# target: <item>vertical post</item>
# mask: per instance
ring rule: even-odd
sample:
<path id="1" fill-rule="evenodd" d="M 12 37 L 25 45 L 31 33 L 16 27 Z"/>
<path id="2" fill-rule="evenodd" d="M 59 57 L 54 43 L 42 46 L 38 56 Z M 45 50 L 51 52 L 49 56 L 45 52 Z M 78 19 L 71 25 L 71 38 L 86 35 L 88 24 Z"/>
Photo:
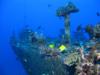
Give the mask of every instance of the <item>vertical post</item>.
<path id="1" fill-rule="evenodd" d="M 66 15 L 65 18 L 65 33 L 66 41 L 68 41 L 69 45 L 71 44 L 71 40 L 69 39 L 71 39 L 70 28 L 70 15 Z"/>

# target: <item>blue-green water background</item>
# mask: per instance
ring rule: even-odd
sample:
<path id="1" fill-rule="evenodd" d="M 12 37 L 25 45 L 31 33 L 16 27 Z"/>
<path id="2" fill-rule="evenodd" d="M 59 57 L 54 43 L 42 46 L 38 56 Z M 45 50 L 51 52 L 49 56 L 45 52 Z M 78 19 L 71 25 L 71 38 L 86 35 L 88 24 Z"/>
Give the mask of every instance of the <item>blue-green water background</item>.
<path id="1" fill-rule="evenodd" d="M 60 18 L 56 17 L 56 10 L 57 8 L 66 4 L 67 4 L 68 1 L 71 1 L 75 3 L 76 5 L 80 10 L 80 12 L 75 14 L 72 14 L 71 17 L 71 31 L 74 31 L 79 24 L 82 24 L 83 28 L 86 24 L 97 24 L 95 23 L 100 22 L 100 17 L 97 16 L 96 13 L 97 12 L 99 11 L 100 13 L 100 0 L 0 0 L 0 75 L 27 75 L 21 64 L 17 59 L 16 61 L 16 56 L 10 46 L 9 42 L 9 38 L 11 35 L 13 30 L 17 31 L 16 32 L 20 31 L 20 29 L 26 25 L 30 25 L 30 27 L 32 27 L 36 32 L 36 28 L 39 26 L 43 26 L 42 27 L 41 31 L 46 35 L 48 36 L 57 37 L 60 29 L 64 28 L 64 25 L 63 18 Z"/>

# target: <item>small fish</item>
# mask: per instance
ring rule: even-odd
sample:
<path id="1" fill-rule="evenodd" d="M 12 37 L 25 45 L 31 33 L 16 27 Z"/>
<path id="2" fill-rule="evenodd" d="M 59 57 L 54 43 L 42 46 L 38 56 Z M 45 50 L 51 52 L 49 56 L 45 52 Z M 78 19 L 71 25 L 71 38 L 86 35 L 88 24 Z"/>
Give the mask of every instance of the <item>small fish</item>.
<path id="1" fill-rule="evenodd" d="M 96 15 L 99 16 L 100 16 L 100 12 L 97 12 Z"/>
<path id="2" fill-rule="evenodd" d="M 83 30 L 82 29 L 82 26 L 80 25 L 79 25 L 76 30 L 79 31 Z"/>
<path id="3" fill-rule="evenodd" d="M 43 27 L 39 26 L 38 25 L 37 30 L 39 30 Z"/>
<path id="4" fill-rule="evenodd" d="M 49 57 L 52 57 L 52 55 L 48 54 L 43 54 L 42 53 L 41 58 Z"/>
<path id="5" fill-rule="evenodd" d="M 48 3 L 48 7 L 51 7 L 53 5 L 49 4 Z"/>

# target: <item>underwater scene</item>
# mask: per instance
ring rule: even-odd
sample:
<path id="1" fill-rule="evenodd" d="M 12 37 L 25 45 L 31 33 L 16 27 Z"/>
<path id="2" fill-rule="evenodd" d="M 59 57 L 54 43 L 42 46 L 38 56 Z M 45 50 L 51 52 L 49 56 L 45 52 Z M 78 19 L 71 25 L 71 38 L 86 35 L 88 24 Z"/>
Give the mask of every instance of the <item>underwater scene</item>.
<path id="1" fill-rule="evenodd" d="M 0 0 L 0 39 L 0 75 L 100 75 L 100 0 Z"/>

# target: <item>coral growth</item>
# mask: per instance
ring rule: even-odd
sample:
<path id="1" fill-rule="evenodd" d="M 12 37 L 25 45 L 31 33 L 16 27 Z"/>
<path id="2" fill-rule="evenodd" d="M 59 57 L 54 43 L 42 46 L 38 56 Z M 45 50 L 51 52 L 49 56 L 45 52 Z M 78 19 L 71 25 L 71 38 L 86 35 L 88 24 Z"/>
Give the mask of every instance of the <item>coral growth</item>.
<path id="1" fill-rule="evenodd" d="M 69 2 L 67 6 L 62 7 L 58 8 L 57 13 L 56 13 L 58 17 L 64 17 L 65 29 L 65 34 L 66 40 L 64 41 L 68 41 L 66 42 L 71 43 L 70 38 L 71 38 L 70 35 L 70 14 L 75 13 L 79 11 L 78 7 L 77 9 L 76 6 L 71 2 Z"/>
<path id="2" fill-rule="evenodd" d="M 85 30 L 89 35 L 92 39 L 95 38 L 100 38 L 100 23 L 98 23 L 98 24 L 94 26 L 90 25 L 87 25 L 85 29 Z"/>

